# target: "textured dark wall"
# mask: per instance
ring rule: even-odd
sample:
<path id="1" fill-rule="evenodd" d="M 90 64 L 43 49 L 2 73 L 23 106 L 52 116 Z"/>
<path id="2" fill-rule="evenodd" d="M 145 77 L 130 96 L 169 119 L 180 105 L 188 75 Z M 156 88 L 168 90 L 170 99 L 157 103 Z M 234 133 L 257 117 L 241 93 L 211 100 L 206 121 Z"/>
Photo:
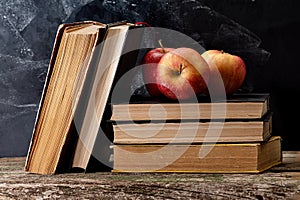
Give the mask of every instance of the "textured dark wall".
<path id="1" fill-rule="evenodd" d="M 51 51 L 58 25 L 63 22 L 78 8 L 88 3 L 88 0 L 63 0 L 59 1 L 53 0 L 48 1 L 32 0 L 0 0 L 0 98 L 0 157 L 7 156 L 24 156 L 27 152 L 29 143 L 41 93 L 43 86 Z"/>
<path id="2" fill-rule="evenodd" d="M 167 0 L 117 0 L 113 1 L 89 0 L 51 0 L 47 1 L 33 0 L 0 0 L 0 138 L 0 157 L 7 156 L 21 156 L 26 155 L 50 56 L 57 28 L 60 23 L 91 19 L 107 23 L 123 19 L 131 21 L 146 21 L 153 26 L 165 27 L 180 31 L 190 36 L 207 48 L 222 48 L 230 52 L 242 55 L 246 58 L 251 74 L 248 78 L 246 88 L 256 91 L 271 92 L 271 108 L 274 112 L 274 134 L 283 136 L 283 148 L 291 150 L 300 149 L 297 141 L 300 137 L 293 131 L 297 128 L 297 119 L 290 116 L 292 112 L 297 113 L 299 109 L 297 95 L 300 95 L 297 62 L 299 42 L 298 36 L 300 19 L 297 18 L 296 1 L 292 0 L 287 1 L 279 0 L 200 0 L 196 1 L 188 0 L 183 1 Z M 244 39 L 236 42 L 236 38 Z"/>

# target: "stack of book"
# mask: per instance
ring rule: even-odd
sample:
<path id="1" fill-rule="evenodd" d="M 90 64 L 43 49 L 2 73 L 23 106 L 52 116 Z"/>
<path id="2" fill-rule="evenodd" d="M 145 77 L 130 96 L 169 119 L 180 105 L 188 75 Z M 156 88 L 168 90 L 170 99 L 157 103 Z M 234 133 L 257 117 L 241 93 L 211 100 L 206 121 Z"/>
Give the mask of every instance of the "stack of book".
<path id="1" fill-rule="evenodd" d="M 112 104 L 112 114 L 111 118 L 114 135 L 114 143 L 113 147 L 114 153 L 114 172 L 188 172 L 211 173 L 257 173 L 266 170 L 275 165 L 281 163 L 281 138 L 278 136 L 272 136 L 272 113 L 269 107 L 269 94 L 236 94 L 223 101 L 209 102 L 199 99 L 199 102 L 194 103 L 190 102 L 182 102 L 138 101 L 127 103 Z"/>

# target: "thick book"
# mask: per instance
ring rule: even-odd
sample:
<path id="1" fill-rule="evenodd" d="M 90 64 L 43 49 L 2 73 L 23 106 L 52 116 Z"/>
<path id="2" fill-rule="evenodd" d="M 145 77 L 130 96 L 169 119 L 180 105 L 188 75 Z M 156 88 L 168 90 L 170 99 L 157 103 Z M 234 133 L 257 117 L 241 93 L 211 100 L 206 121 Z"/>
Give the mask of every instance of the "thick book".
<path id="1" fill-rule="evenodd" d="M 281 143 L 281 136 L 274 136 L 264 142 L 249 143 L 201 144 L 180 144 L 158 145 L 114 145 L 114 165 L 113 172 L 175 172 L 198 173 L 260 173 L 282 162 Z"/>
<path id="2" fill-rule="evenodd" d="M 246 142 L 261 142 L 270 138 L 272 131 L 272 113 L 270 113 L 263 118 L 256 120 L 245 120 L 205 121 L 194 121 L 166 122 L 136 123 L 116 123 L 112 122 L 112 125 L 114 137 L 114 144 L 151 144 L 184 143 L 192 143 L 215 142 L 221 143 Z"/>
<path id="3" fill-rule="evenodd" d="M 34 173 L 49 174 L 55 173 L 60 159 L 63 152 L 66 141 L 70 140 L 74 129 L 73 120 L 75 113 L 74 108 L 76 108 L 83 84 L 87 74 L 89 64 L 99 38 L 101 38 L 102 30 L 106 29 L 106 25 L 98 22 L 77 22 L 79 23 L 61 24 L 58 29 L 52 53 L 45 83 L 33 131 L 25 165 L 25 171 Z"/>
<path id="4" fill-rule="evenodd" d="M 93 77 L 87 82 L 89 94 L 83 94 L 82 97 L 86 103 L 84 116 L 82 117 L 79 129 L 79 139 L 75 150 L 74 159 L 72 163 L 72 168 L 87 170 L 91 158 L 96 157 L 96 159 L 103 157 L 107 154 L 110 144 L 109 137 L 106 132 L 106 122 L 109 118 L 109 110 L 106 106 L 110 100 L 113 88 L 117 81 L 129 70 L 135 67 L 138 62 L 137 60 L 143 31 L 135 29 L 142 27 L 129 23 L 120 25 L 118 24 L 110 24 L 103 39 L 103 44 L 101 54 L 95 56 L 96 64 L 96 68 L 91 75 Z M 123 90 L 130 92 L 130 82 L 123 83 Z M 104 162 L 105 163 L 109 162 L 109 154 L 108 157 Z"/>
<path id="5" fill-rule="evenodd" d="M 111 87 L 119 58 L 118 56 L 123 47 L 128 27 L 135 25 L 122 21 L 110 24 L 105 24 L 93 21 L 78 22 L 65 24 L 61 24 L 58 29 L 54 44 L 47 75 L 34 127 L 25 165 L 25 171 L 42 174 L 53 174 L 59 172 L 65 172 L 72 168 L 72 164 L 78 159 L 85 159 L 82 161 L 86 166 L 86 160 L 89 160 L 90 152 L 86 152 L 86 148 L 91 149 L 94 143 L 106 105 L 107 98 Z M 87 112 L 88 108 L 93 109 L 95 117 L 89 122 L 90 116 Z M 107 35 L 115 35 L 107 40 Z M 106 43 L 115 45 L 109 47 Z M 116 60 L 108 60 L 113 57 Z M 96 84 L 94 79 L 98 79 Z M 92 95 L 94 99 L 90 100 Z M 81 144 L 84 143 L 84 149 Z"/>
<path id="6" fill-rule="evenodd" d="M 145 99 L 136 101 L 136 100 L 126 103 L 114 103 L 111 105 L 112 109 L 111 121 L 130 121 L 163 120 L 177 120 L 200 119 L 258 119 L 263 117 L 269 110 L 269 93 L 237 93 L 224 100 L 209 102 L 205 96 L 202 100 L 201 98 L 196 102 L 170 102 L 166 101 Z"/>

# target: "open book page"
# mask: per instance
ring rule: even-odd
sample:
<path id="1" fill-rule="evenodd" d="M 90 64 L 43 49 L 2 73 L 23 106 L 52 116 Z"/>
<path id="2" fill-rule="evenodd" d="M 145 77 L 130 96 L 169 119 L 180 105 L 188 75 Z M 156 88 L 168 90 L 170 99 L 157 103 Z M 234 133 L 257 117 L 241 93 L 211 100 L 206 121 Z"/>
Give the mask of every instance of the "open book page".
<path id="1" fill-rule="evenodd" d="M 112 86 L 119 61 L 129 28 L 129 25 L 122 25 L 118 26 L 114 26 L 109 28 L 105 37 L 104 40 L 101 53 L 94 80 L 93 81 L 90 95 L 84 98 L 88 98 L 87 108 L 85 114 L 79 133 L 79 138 L 75 152 L 74 158 L 73 162 L 72 167 L 86 169 L 93 150 L 96 138 L 99 130 L 102 117 L 106 107 L 106 103 L 109 96 L 110 90 Z"/>

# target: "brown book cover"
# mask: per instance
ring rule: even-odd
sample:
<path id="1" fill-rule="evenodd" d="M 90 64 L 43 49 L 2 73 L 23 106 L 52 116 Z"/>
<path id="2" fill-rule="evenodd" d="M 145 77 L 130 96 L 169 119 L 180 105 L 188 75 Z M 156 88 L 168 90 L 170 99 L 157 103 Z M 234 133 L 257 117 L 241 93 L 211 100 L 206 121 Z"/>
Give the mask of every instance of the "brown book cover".
<path id="1" fill-rule="evenodd" d="M 202 144 L 190 144 L 192 145 L 182 144 L 156 145 L 114 145 L 114 167 L 113 172 L 174 172 L 197 173 L 260 173 L 282 162 L 281 143 L 281 137 L 277 136 L 273 136 L 268 140 L 264 142 L 246 143 Z"/>
<path id="2" fill-rule="evenodd" d="M 270 113 L 263 118 L 252 120 L 226 120 L 222 121 L 218 120 L 212 121 L 178 121 L 164 122 L 156 121 L 140 123 L 118 123 L 112 122 L 112 125 L 114 137 L 114 144 L 157 144 L 180 143 L 192 143 L 215 142 L 221 143 L 246 142 L 261 142 L 270 138 L 272 131 L 272 113 Z"/>
<path id="3" fill-rule="evenodd" d="M 127 103 L 116 103 L 112 104 L 112 114 L 111 121 L 126 121 L 167 120 L 177 120 L 200 119 L 258 119 L 263 117 L 269 110 L 269 93 L 236 93 L 236 94 L 227 98 L 228 99 L 213 102 L 209 102 L 208 97 L 199 98 L 198 102 L 171 102 L 159 100 L 148 99 L 144 99 Z"/>

